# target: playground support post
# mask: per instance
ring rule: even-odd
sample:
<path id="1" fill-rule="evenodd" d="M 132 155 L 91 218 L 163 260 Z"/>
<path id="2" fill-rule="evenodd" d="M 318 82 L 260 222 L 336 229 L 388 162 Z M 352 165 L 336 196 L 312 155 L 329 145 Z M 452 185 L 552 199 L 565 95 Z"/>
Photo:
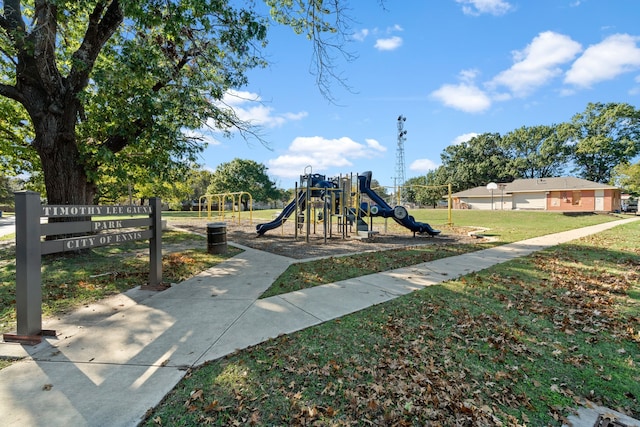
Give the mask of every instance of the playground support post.
<path id="1" fill-rule="evenodd" d="M 329 194 L 328 193 L 326 198 L 325 196 L 325 200 L 323 206 L 323 220 L 324 238 L 324 242 L 326 245 L 327 241 L 327 234 L 328 230 L 327 219 L 329 219 L 329 228 L 331 224 L 331 217 L 327 215 L 328 213 L 327 204 L 331 202 L 333 196 Z"/>
<path id="2" fill-rule="evenodd" d="M 348 177 L 349 178 L 345 177 L 345 180 L 343 184 L 343 196 L 344 198 L 342 206 L 343 218 L 342 222 L 343 226 L 343 234 L 342 236 L 344 240 L 348 235 L 347 228 L 348 222 L 349 206 L 352 198 L 351 194 L 352 188 L 352 183 L 353 177 L 351 173 Z"/>
<path id="3" fill-rule="evenodd" d="M 305 242 L 309 243 L 311 228 L 310 230 L 311 224 L 311 206 L 310 202 L 311 196 L 311 188 L 312 184 L 311 180 L 312 172 L 312 168 L 310 165 L 305 168 L 306 184 L 306 195 L 305 202 L 306 213 L 305 217 L 306 223 L 306 231 Z M 310 171 L 307 174 L 307 169 Z"/>
<path id="4" fill-rule="evenodd" d="M 451 226 L 453 225 L 452 216 L 452 185 L 450 182 L 447 186 L 448 190 L 448 225 Z"/>
<path id="5" fill-rule="evenodd" d="M 241 224 L 242 200 L 243 195 L 248 195 L 249 219 L 249 223 L 252 224 L 253 204 L 253 198 L 251 194 L 247 192 L 242 191 L 238 192 L 232 192 L 212 194 L 205 194 L 199 198 L 198 217 L 202 218 L 202 207 L 203 201 L 207 200 L 207 219 L 211 220 L 212 216 L 212 211 L 211 207 L 213 198 L 218 197 L 218 217 L 221 221 L 225 219 L 226 212 L 225 205 L 227 198 L 231 198 L 232 209 L 236 204 L 236 200 L 235 196 L 238 196 L 238 210 L 237 223 Z"/>
<path id="6" fill-rule="evenodd" d="M 294 221 L 294 238 L 296 241 L 298 237 L 298 233 L 299 211 L 299 207 L 300 209 L 299 203 L 298 184 L 296 181 L 294 190 L 295 200 Z M 280 226 L 283 227 L 283 224 Z"/>

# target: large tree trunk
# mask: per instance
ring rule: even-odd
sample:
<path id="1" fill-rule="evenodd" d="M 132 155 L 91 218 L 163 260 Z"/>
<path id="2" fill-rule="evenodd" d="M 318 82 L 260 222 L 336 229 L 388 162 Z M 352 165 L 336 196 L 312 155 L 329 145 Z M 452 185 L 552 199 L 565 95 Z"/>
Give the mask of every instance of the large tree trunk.
<path id="1" fill-rule="evenodd" d="M 79 152 L 76 139 L 75 126 L 77 114 L 77 103 L 73 100 L 63 99 L 54 104 L 65 105 L 61 110 L 48 108 L 43 108 L 36 114 L 32 115 L 36 136 L 33 145 L 39 155 L 41 161 L 46 190 L 47 203 L 59 205 L 80 205 L 93 204 L 96 191 L 95 185 L 89 181 L 84 165 Z"/>
<path id="2" fill-rule="evenodd" d="M 55 143 L 55 150 L 38 150 L 40 157 L 45 180 L 48 204 L 82 205 L 93 204 L 96 191 L 95 185 L 89 182 L 87 175 L 79 158 L 79 154 L 75 143 L 54 135 L 47 135 L 46 138 L 58 139 Z"/>
<path id="3" fill-rule="evenodd" d="M 72 56 L 71 69 L 66 76 L 60 71 L 56 54 L 58 37 L 58 17 L 62 16 L 58 9 L 58 2 L 46 0 L 37 2 L 31 18 L 36 24 L 31 32 L 24 31 L 27 27 L 21 13 L 20 0 L 5 0 L 4 15 L 0 16 L 0 27 L 9 34 L 17 60 L 15 86 L 0 84 L 0 93 L 22 104 L 28 112 L 35 129 L 35 139 L 32 144 L 41 160 L 48 200 L 48 204 L 92 204 L 97 189 L 86 172 L 97 166 L 94 162 L 86 163 L 79 152 L 76 137 L 76 126 L 80 104 L 79 95 L 88 84 L 91 71 L 102 48 L 123 21 L 124 16 L 118 0 L 101 0 L 96 2 L 89 14 L 84 39 Z"/>

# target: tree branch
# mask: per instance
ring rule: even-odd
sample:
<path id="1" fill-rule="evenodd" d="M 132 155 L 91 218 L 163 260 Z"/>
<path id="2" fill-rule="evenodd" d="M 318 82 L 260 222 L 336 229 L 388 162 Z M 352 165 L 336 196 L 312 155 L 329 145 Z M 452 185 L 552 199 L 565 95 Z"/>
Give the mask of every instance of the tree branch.
<path id="1" fill-rule="evenodd" d="M 55 48 L 57 29 L 57 6 L 42 0 L 36 2 L 34 14 L 34 21 L 35 25 L 32 33 L 28 35 L 28 39 L 32 42 L 34 47 L 32 54 L 24 50 L 18 55 L 23 57 L 25 63 L 29 63 L 31 58 L 34 62 L 33 65 L 44 88 L 49 95 L 57 93 L 62 86 L 62 78 L 57 67 L 55 53 Z"/>
<path id="2" fill-rule="evenodd" d="M 22 94 L 13 86 L 2 84 L 0 84 L 0 96 L 3 96 L 14 100 L 18 102 L 23 103 L 24 100 Z"/>
<path id="3" fill-rule="evenodd" d="M 24 43 L 23 39 L 25 30 L 25 24 L 21 14 L 20 1 L 18 0 L 5 0 L 4 15 L 0 16 L 0 27 L 5 28 L 7 31 L 9 37 L 13 40 L 14 46 L 18 51 L 23 47 Z M 17 37 L 18 32 L 22 36 Z"/>
<path id="4" fill-rule="evenodd" d="M 200 54 L 197 50 L 193 49 L 188 51 L 184 53 L 182 57 L 174 66 L 170 77 L 162 81 L 158 81 L 152 88 L 152 91 L 157 92 L 161 89 L 166 86 L 176 77 L 180 75 L 180 72 L 188 62 L 196 57 Z"/>
<path id="5" fill-rule="evenodd" d="M 103 145 L 110 151 L 115 154 L 121 151 L 140 135 L 141 135 L 148 125 L 141 119 L 136 119 L 133 123 L 133 127 L 135 130 L 131 133 L 126 134 L 128 135 L 111 135 Z"/>
<path id="6" fill-rule="evenodd" d="M 329 29 L 319 25 L 315 25 L 316 22 L 322 22 L 322 15 L 318 16 L 319 8 L 323 8 L 323 4 L 317 5 L 315 1 L 309 2 L 308 13 L 311 17 L 310 35 L 312 39 L 313 47 L 313 58 L 311 66 L 316 69 L 312 72 L 316 77 L 316 82 L 321 94 L 331 102 L 335 102 L 331 87 L 333 82 L 336 82 L 346 90 L 351 92 L 352 88 L 348 85 L 346 80 L 336 72 L 337 65 L 334 58 L 331 56 L 331 52 L 339 53 L 347 62 L 353 61 L 357 56 L 345 50 L 345 39 L 349 26 L 347 22 L 348 17 L 344 12 L 339 0 L 331 0 L 331 10 L 333 10 L 334 19 L 333 28 Z M 329 41 L 330 38 L 335 38 L 334 42 Z M 328 32 L 330 36 L 324 36 Z"/>
<path id="7" fill-rule="evenodd" d="M 0 26 L 9 30 L 22 29 L 24 32 L 25 24 L 21 14 L 20 0 L 4 0 L 4 14 L 0 20 Z"/>
<path id="8" fill-rule="evenodd" d="M 10 53 L 5 50 L 1 48 L 0 49 L 0 54 L 1 54 L 7 58 L 7 60 L 8 60 L 13 63 L 16 68 L 17 68 L 18 64 L 14 57 L 12 57 Z"/>
<path id="9" fill-rule="evenodd" d="M 71 71 L 69 75 L 70 87 L 72 93 L 78 93 L 87 85 L 90 73 L 99 54 L 108 40 L 113 35 L 124 19 L 124 14 L 122 9 L 118 0 L 109 1 L 101 0 L 96 5 L 89 17 L 89 23 L 82 43 L 78 50 L 73 54 L 73 63 Z"/>

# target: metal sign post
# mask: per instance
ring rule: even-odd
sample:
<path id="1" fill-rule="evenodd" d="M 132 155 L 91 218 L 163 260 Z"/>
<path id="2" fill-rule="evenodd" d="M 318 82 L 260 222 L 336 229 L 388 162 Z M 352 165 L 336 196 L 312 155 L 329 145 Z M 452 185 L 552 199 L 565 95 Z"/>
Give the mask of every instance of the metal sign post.
<path id="1" fill-rule="evenodd" d="M 35 192 L 28 191 L 16 193 L 15 206 L 16 228 L 16 302 L 17 332 L 14 339 L 30 342 L 35 340 L 28 338 L 40 335 L 42 323 L 41 257 L 40 238 L 40 195 Z M 7 334 L 4 338 L 7 342 Z"/>

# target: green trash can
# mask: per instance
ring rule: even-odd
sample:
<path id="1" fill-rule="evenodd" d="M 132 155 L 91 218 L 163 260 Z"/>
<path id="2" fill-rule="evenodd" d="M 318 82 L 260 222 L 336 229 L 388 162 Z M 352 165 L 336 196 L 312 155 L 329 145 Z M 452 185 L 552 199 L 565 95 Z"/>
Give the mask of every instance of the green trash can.
<path id="1" fill-rule="evenodd" d="M 227 252 L 226 223 L 217 222 L 219 223 L 207 223 L 207 239 L 208 245 L 207 249 L 208 253 L 213 254 L 223 254 Z"/>

